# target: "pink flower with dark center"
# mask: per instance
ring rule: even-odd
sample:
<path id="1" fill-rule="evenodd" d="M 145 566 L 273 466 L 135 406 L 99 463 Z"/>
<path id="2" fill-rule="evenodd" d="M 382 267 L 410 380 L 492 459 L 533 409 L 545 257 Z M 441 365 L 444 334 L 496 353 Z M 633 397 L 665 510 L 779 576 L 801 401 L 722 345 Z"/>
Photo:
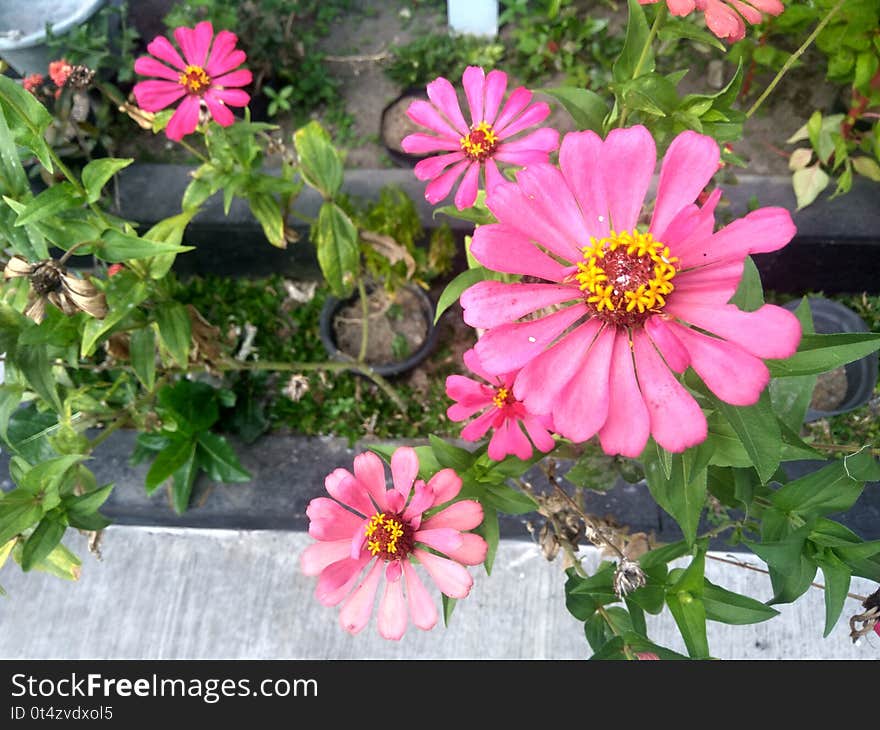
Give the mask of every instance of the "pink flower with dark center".
<path id="1" fill-rule="evenodd" d="M 481 383 L 462 375 L 448 375 L 446 382 L 446 393 L 456 403 L 448 408 L 446 417 L 455 422 L 466 420 L 478 412 L 483 412 L 462 430 L 461 438 L 467 441 L 475 441 L 483 437 L 490 428 L 495 429 L 488 446 L 488 454 L 491 459 L 501 462 L 509 453 L 527 461 L 533 455 L 532 446 L 526 433 L 537 448 L 546 453 L 556 445 L 549 431 L 553 431 L 552 420 L 549 416 L 530 414 L 524 404 L 514 397 L 513 386 L 516 371 L 500 375 L 491 375 L 483 369 L 473 348 L 463 354 L 464 363 L 474 373 L 490 384 Z"/>
<path id="2" fill-rule="evenodd" d="M 233 32 L 222 30 L 214 37 L 213 26 L 208 20 L 196 25 L 194 29 L 179 27 L 173 33 L 182 52 L 182 57 L 167 38 L 158 35 L 147 47 L 148 52 L 157 58 L 144 56 L 137 59 L 134 69 L 138 74 L 159 78 L 138 82 L 133 90 L 139 106 L 148 112 L 157 112 L 184 98 L 166 126 L 166 135 L 175 142 L 195 131 L 198 126 L 201 108 L 203 103 L 214 120 L 224 128 L 234 123 L 234 116 L 228 107 L 246 107 L 251 97 L 240 88 L 251 83 L 253 74 L 247 69 L 237 69 L 246 59 L 246 53 L 235 48 L 238 38 Z"/>
<path id="3" fill-rule="evenodd" d="M 662 164 L 650 226 L 639 229 L 638 223 L 656 163 L 655 141 L 643 126 L 613 130 L 604 141 L 593 132 L 569 133 L 561 145 L 558 167 L 539 163 L 517 172 L 517 182 L 497 185 L 486 202 L 500 223 L 477 227 L 470 251 L 487 269 L 530 276 L 530 282 L 481 281 L 460 296 L 466 323 L 487 330 L 474 347 L 486 372 L 501 374 L 519 370 L 512 391 L 531 413 L 552 415 L 555 432 L 579 443 L 597 434 L 605 453 L 639 457 L 650 435 L 665 449 L 678 453 L 705 440 L 708 426 L 701 408 L 675 375 L 691 367 L 720 400 L 739 406 L 755 404 L 770 378 L 762 359 L 787 358 L 795 352 L 802 332 L 795 316 L 781 307 L 767 305 L 747 313 L 728 303 L 740 283 L 746 255 L 780 250 L 797 232 L 787 209 L 762 207 L 714 233 L 714 209 L 721 195 L 717 188 L 701 208 L 693 203 L 717 170 L 720 149 L 713 139 L 687 130 L 673 140 Z"/>
<path id="4" fill-rule="evenodd" d="M 320 575 L 315 594 L 321 605 L 332 606 L 342 603 L 339 619 L 343 628 L 353 634 L 362 630 L 370 619 L 380 583 L 385 579 L 378 612 L 378 631 L 385 639 L 399 640 L 405 632 L 409 615 L 416 626 L 427 631 L 436 624 L 439 611 L 414 566 L 419 562 L 442 593 L 453 598 L 466 598 L 473 582 L 464 565 L 478 565 L 485 560 L 488 545 L 480 536 L 466 532 L 478 526 L 483 520 L 483 509 L 477 501 L 461 500 L 434 511 L 457 496 L 463 483 L 452 469 L 439 470 L 427 483 L 418 478 L 419 462 L 416 450 L 403 446 L 395 451 L 391 459 L 393 489 L 386 489 L 385 468 L 379 456 L 367 451 L 354 458 L 354 474 L 340 467 L 325 477 L 325 487 L 332 498 L 313 498 L 306 511 L 310 521 L 309 534 L 320 542 L 309 546 L 301 556 L 302 571 L 308 575 Z"/>
<path id="5" fill-rule="evenodd" d="M 22 82 L 23 88 L 31 94 L 35 94 L 36 90 L 43 84 L 44 78 L 42 74 L 34 73 L 25 77 Z"/>
<path id="6" fill-rule="evenodd" d="M 504 181 L 496 164 L 500 162 L 520 166 L 549 161 L 549 153 L 558 148 L 559 133 L 551 128 L 541 128 L 517 139 L 510 139 L 519 133 L 542 122 L 550 113 L 550 107 L 544 102 L 530 104 L 532 93 L 523 87 L 515 88 L 502 109 L 501 104 L 507 88 L 507 74 L 496 69 L 485 74 L 483 68 L 472 66 L 465 70 L 462 79 L 471 119 L 470 125 L 465 121 L 454 87 L 447 79 L 440 77 L 426 86 L 430 102 L 419 100 L 409 106 L 407 114 L 416 123 L 430 130 L 434 134 L 414 133 L 401 140 L 404 151 L 413 154 L 444 152 L 420 161 L 413 170 L 419 180 L 429 180 L 424 197 L 432 204 L 438 203 L 448 195 L 459 178 L 463 177 L 453 200 L 459 211 L 474 205 L 480 185 L 480 171 L 485 170 L 485 190 L 490 191 L 495 184 Z"/>
<path id="7" fill-rule="evenodd" d="M 665 0 L 672 15 L 685 16 L 696 10 L 704 11 L 706 24 L 710 31 L 718 37 L 732 43 L 743 39 L 745 35 L 745 24 L 743 19 L 752 24 L 762 23 L 762 13 L 777 16 L 784 11 L 784 4 L 779 0 Z M 640 4 L 653 4 L 659 0 L 639 0 Z"/>

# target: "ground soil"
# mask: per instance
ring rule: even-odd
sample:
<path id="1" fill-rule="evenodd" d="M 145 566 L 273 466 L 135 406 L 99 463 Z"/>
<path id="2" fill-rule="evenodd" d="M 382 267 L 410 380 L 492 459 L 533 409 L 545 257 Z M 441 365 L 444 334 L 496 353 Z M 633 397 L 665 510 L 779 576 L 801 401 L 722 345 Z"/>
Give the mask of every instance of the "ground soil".
<path id="1" fill-rule="evenodd" d="M 813 409 L 821 411 L 831 411 L 837 409 L 843 402 L 846 396 L 848 385 L 845 367 L 841 367 L 827 373 L 823 373 L 818 376 L 811 403 Z"/>

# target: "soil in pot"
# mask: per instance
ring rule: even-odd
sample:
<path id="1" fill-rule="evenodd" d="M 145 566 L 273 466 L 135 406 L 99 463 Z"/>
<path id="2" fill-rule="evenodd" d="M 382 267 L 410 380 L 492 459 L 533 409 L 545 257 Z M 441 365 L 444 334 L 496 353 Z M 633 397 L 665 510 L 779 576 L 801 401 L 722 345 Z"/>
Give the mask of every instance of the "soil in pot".
<path id="1" fill-rule="evenodd" d="M 413 155 L 405 152 L 402 147 L 401 142 L 407 135 L 419 132 L 424 132 L 424 129 L 411 120 L 406 113 L 411 103 L 417 100 L 427 100 L 426 93 L 417 90 L 403 94 L 388 105 L 382 113 L 380 135 L 383 143 L 392 159 L 400 165 L 407 167 L 411 166 L 426 155 Z"/>
<path id="2" fill-rule="evenodd" d="M 818 375 L 810 407 L 818 411 L 832 411 L 840 407 L 846 398 L 848 387 L 848 381 L 845 367 L 840 367 L 832 371 Z"/>
<path id="3" fill-rule="evenodd" d="M 421 346 L 428 334 L 428 324 L 425 319 L 423 305 L 414 293 L 405 289 L 398 290 L 393 298 L 384 289 L 376 288 L 368 294 L 369 311 L 366 358 L 367 362 L 374 364 L 390 363 L 405 360 Z M 353 302 L 342 307 L 334 318 L 333 331 L 337 348 L 356 359 L 361 349 L 363 314 L 360 298 L 356 298 Z"/>

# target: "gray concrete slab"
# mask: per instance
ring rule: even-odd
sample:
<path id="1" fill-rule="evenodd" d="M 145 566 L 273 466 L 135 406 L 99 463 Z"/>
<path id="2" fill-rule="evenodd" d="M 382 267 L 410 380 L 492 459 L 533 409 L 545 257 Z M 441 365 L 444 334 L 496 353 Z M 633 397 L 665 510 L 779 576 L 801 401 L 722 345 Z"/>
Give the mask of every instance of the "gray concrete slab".
<path id="1" fill-rule="evenodd" d="M 316 580 L 300 574 L 297 557 L 312 540 L 302 532 L 201 530 L 113 526 L 106 531 L 101 563 L 85 555 L 81 581 L 73 585 L 42 574 L 23 574 L 12 564 L 0 572 L 0 582 L 10 595 L 0 603 L 0 659 L 97 658 L 197 659 L 201 658 L 400 659 L 404 658 L 573 659 L 590 655 L 580 624 L 564 610 L 562 566 L 545 562 L 534 544 L 503 539 L 491 578 L 475 568 L 476 583 L 469 599 L 459 602 L 450 627 L 423 632 L 411 627 L 400 643 L 380 639 L 374 622 L 354 638 L 338 628 L 337 609 L 322 607 L 311 597 Z M 880 640 L 873 636 L 856 646 L 849 641 L 845 618 L 858 609 L 857 601 L 849 601 L 833 634 L 823 641 L 824 609 L 822 591 L 813 590 L 794 605 L 782 607 L 782 616 L 760 625 L 739 627 L 710 624 L 710 646 L 715 657 L 745 659 L 876 659 L 880 654 Z M 769 581 L 761 574 L 709 560 L 706 575 L 715 583 L 763 600 L 770 596 Z M 649 617 L 651 634 L 658 643 L 684 651 L 669 615 Z M 876 589 L 868 581 L 855 580 L 851 590 L 866 594 Z M 599 559 L 595 549 L 586 549 L 584 566 L 595 567 Z M 82 555 L 86 546 L 77 539 L 70 546 Z"/>

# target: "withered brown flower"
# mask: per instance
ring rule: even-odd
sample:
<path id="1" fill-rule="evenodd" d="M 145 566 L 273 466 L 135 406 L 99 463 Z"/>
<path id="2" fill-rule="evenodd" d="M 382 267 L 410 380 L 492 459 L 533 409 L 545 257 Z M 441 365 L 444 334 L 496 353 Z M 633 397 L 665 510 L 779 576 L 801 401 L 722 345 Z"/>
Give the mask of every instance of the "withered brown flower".
<path id="1" fill-rule="evenodd" d="M 28 277 L 30 284 L 30 296 L 24 314 L 38 324 L 43 322 L 47 300 L 69 317 L 80 310 L 98 319 L 103 319 L 107 313 L 107 306 L 104 294 L 86 279 L 81 279 L 69 273 L 64 265 L 53 259 L 32 263 L 19 256 L 12 256 L 4 270 L 4 279 Z"/>

